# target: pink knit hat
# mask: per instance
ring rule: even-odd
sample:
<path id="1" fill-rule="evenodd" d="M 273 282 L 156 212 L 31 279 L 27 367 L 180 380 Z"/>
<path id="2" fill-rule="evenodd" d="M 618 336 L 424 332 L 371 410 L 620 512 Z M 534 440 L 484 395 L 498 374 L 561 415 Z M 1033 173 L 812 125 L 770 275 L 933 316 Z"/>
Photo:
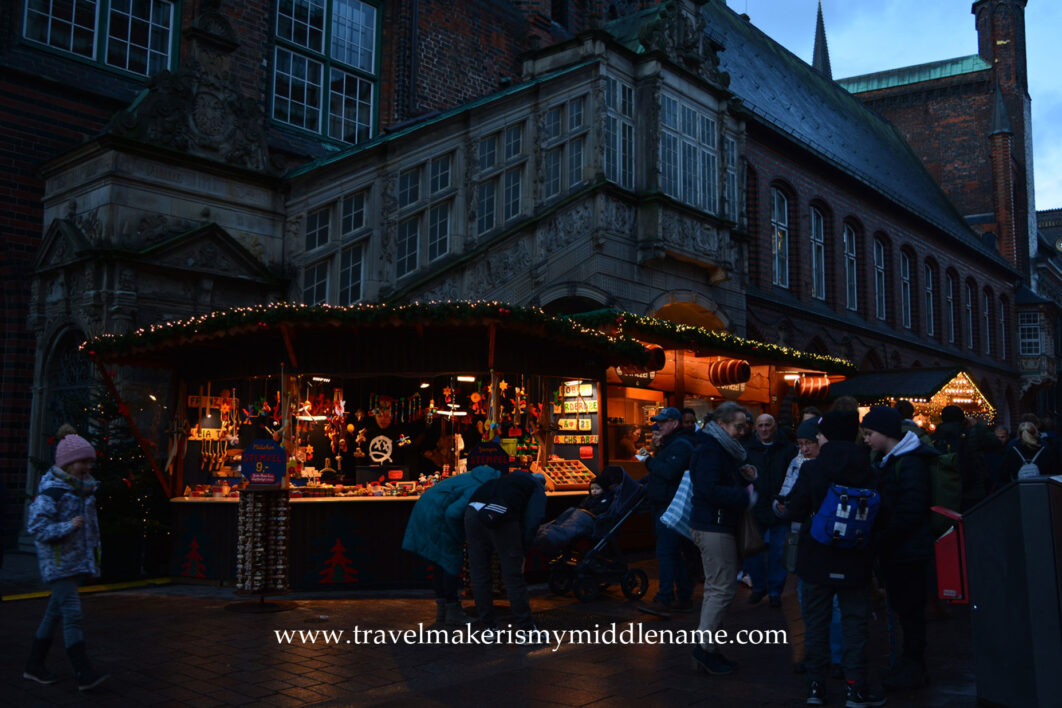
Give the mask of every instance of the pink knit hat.
<path id="1" fill-rule="evenodd" d="M 82 460 L 95 460 L 96 453 L 92 445 L 84 438 L 76 434 L 66 434 L 59 442 L 56 449 L 55 458 L 55 465 L 63 469 L 70 463 Z"/>

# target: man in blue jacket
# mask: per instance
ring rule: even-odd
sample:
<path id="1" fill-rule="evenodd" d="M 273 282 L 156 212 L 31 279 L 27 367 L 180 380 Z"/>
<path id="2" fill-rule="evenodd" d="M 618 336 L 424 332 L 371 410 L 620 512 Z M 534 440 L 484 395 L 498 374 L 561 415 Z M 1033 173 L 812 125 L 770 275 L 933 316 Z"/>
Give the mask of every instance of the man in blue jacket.
<path id="1" fill-rule="evenodd" d="M 696 433 L 682 426 L 682 414 L 677 408 L 667 407 L 651 419 L 660 427 L 660 445 L 654 456 L 645 460 L 649 473 L 646 479 L 648 499 L 653 517 L 656 536 L 656 553 L 659 570 L 659 590 L 652 603 L 641 607 L 643 611 L 666 618 L 673 612 L 688 612 L 692 610 L 691 594 L 693 589 L 685 554 L 691 561 L 696 558 L 696 551 L 681 534 L 666 526 L 659 520 L 670 504 L 689 465 L 690 457 L 697 442 Z"/>
<path id="2" fill-rule="evenodd" d="M 469 568 L 479 624 L 486 630 L 497 629 L 493 605 L 490 560 L 492 551 L 496 550 L 511 609 L 519 629 L 528 630 L 536 628 L 530 608 L 528 588 L 523 574 L 525 551 L 530 545 L 545 514 L 546 504 L 544 475 L 518 470 L 485 483 L 473 493 L 465 510 L 464 521 L 469 553 Z"/>
<path id="3" fill-rule="evenodd" d="M 752 591 L 748 599 L 749 604 L 757 604 L 768 594 L 771 607 L 781 607 L 781 595 L 787 575 L 783 560 L 784 548 L 789 524 L 773 513 L 772 505 L 784 482 L 789 464 L 798 455 L 798 450 L 779 430 L 776 420 L 770 414 L 762 414 L 756 420 L 754 437 L 746 446 L 748 464 L 755 466 L 758 474 L 755 486 L 758 496 L 753 512 L 767 546 L 767 553 L 754 555 L 745 560 L 744 567 L 752 582 Z"/>

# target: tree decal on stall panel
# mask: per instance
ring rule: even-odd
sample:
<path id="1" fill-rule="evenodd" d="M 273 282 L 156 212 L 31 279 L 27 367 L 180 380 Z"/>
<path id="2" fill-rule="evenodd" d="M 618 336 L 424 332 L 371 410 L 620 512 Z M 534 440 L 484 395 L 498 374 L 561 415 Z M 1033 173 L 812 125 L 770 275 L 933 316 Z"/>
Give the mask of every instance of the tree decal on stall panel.
<path id="1" fill-rule="evenodd" d="M 326 561 L 323 568 L 319 573 L 321 577 L 318 584 L 347 583 L 358 583 L 357 570 L 346 554 L 346 549 L 342 544 L 339 538 L 336 538 L 335 544 L 331 549 L 331 555 Z"/>
<path id="2" fill-rule="evenodd" d="M 204 573 L 205 567 L 202 556 L 199 552 L 199 545 L 196 537 L 193 537 L 181 568 L 181 575 L 185 577 L 191 577 L 202 578 L 206 577 Z"/>

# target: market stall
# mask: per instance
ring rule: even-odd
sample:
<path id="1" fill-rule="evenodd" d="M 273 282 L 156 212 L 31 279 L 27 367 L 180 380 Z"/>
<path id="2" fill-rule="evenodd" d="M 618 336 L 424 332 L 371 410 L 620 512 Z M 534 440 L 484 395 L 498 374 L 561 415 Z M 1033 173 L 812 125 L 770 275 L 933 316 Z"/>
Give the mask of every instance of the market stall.
<path id="1" fill-rule="evenodd" d="M 756 412 L 797 414 L 796 410 L 785 411 L 786 406 L 792 407 L 825 401 L 831 386 L 855 371 L 855 365 L 842 358 L 799 351 L 793 348 L 746 339 L 727 332 L 609 309 L 571 316 L 574 320 L 605 333 L 629 337 L 663 348 L 665 363 L 658 371 L 629 371 L 620 366 L 611 367 L 607 374 L 607 404 L 609 411 L 610 459 L 624 459 L 620 443 L 624 435 L 633 435 L 635 444 L 646 439 L 650 419 L 661 407 L 693 408 L 701 418 L 723 400 L 734 400 Z"/>
<path id="2" fill-rule="evenodd" d="M 623 336 L 609 335 L 534 309 L 513 308 L 499 303 L 455 303 L 394 306 L 316 307 L 280 303 L 221 311 L 184 321 L 160 323 L 128 334 L 95 338 L 84 345 L 116 394 L 123 388 L 112 380 L 115 364 L 172 370 L 171 424 L 165 440 L 148 440 L 135 429 L 164 489 L 173 497 L 176 575 L 234 580 L 246 591 L 277 591 L 281 575 L 298 589 L 352 586 L 407 586 L 425 582 L 429 570 L 399 548 L 404 527 L 419 490 L 439 479 L 485 461 L 543 471 L 549 477 L 551 513 L 569 506 L 603 464 L 607 434 L 604 371 L 615 364 L 639 372 L 660 367 L 663 353 Z M 264 441 L 278 446 L 282 466 L 274 478 L 252 476 L 242 457 Z M 280 491 L 281 501 L 246 502 L 258 491 Z M 263 536 L 285 540 L 280 552 L 262 540 Z M 268 526 L 282 516 L 282 526 Z"/>
<path id="3" fill-rule="evenodd" d="M 859 402 L 861 415 L 875 405 L 893 406 L 898 400 L 906 399 L 915 407 L 915 422 L 931 432 L 941 421 L 941 410 L 948 405 L 958 406 L 966 414 L 986 424 L 991 424 L 996 414 L 996 408 L 982 392 L 968 372 L 956 367 L 941 367 L 867 373 L 853 376 L 831 388 L 830 397 L 851 396 Z"/>

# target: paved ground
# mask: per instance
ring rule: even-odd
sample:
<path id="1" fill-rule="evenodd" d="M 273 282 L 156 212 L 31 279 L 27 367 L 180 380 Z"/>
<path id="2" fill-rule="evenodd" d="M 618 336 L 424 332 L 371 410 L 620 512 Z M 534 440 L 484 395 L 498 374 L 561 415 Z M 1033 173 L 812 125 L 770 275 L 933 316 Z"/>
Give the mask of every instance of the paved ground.
<path id="1" fill-rule="evenodd" d="M 429 597 L 294 595 L 290 611 L 258 614 L 231 611 L 238 600 L 229 589 L 206 586 L 173 585 L 83 595 L 86 638 L 97 667 L 113 674 L 110 680 L 91 694 L 79 695 L 64 657 L 54 651 L 49 665 L 62 678 L 47 688 L 19 678 L 28 643 L 47 600 L 28 599 L 0 602 L 0 704 L 24 706 L 106 705 L 211 706 L 231 705 L 420 706 L 478 705 L 533 706 L 803 706 L 804 679 L 791 671 L 791 646 L 734 646 L 726 654 L 740 664 L 735 676 L 718 678 L 691 672 L 688 646 L 634 645 L 564 645 L 556 652 L 553 647 L 360 645 L 343 643 L 354 629 L 404 630 L 434 620 L 434 603 Z M 930 622 L 930 664 L 934 684 L 917 692 L 889 697 L 889 706 L 976 706 L 967 610 L 954 609 L 950 618 Z M 552 596 L 542 587 L 531 598 L 539 626 L 550 631 L 639 624 L 645 629 L 694 629 L 697 615 L 678 615 L 668 621 L 641 613 L 614 588 L 592 604 Z M 795 596 L 787 592 L 782 610 L 746 603 L 747 590 L 740 590 L 726 622 L 727 629 L 786 629 L 786 616 L 795 614 Z M 37 584 L 33 557 L 8 555 L 0 572 L 0 596 L 28 590 Z M 346 630 L 340 644 L 278 644 L 274 630 Z M 889 654 L 883 616 L 873 622 L 872 657 L 878 674 Z M 843 705 L 839 680 L 830 684 L 833 705 Z"/>

